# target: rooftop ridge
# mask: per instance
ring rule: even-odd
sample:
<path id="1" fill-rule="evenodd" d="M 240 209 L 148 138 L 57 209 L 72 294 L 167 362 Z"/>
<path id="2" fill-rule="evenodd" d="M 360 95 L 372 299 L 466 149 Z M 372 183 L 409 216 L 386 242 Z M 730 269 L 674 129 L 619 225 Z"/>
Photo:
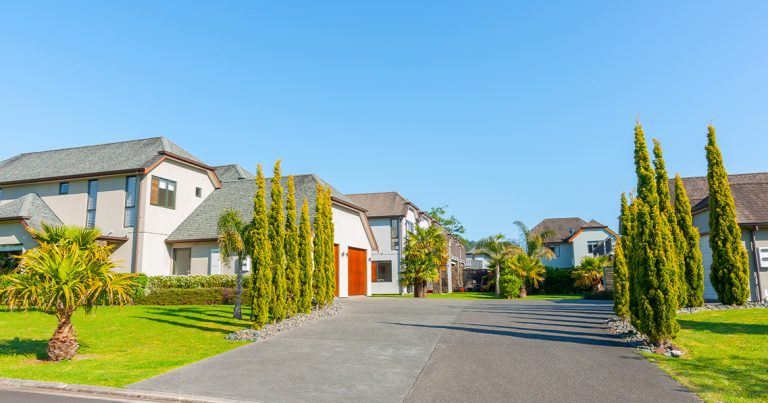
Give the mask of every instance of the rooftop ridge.
<path id="1" fill-rule="evenodd" d="M 162 143 L 164 149 L 170 148 L 167 145 L 166 147 L 168 139 L 162 136 L 152 137 L 129 140 L 118 141 L 80 146 L 59 148 L 53 149 L 36 151 L 21 153 L 11 158 L 15 158 L 20 156 L 43 153 L 60 151 L 81 149 L 88 148 L 104 146 L 109 145 L 129 143 L 136 142 L 152 140 L 160 140 L 165 139 L 165 142 Z"/>

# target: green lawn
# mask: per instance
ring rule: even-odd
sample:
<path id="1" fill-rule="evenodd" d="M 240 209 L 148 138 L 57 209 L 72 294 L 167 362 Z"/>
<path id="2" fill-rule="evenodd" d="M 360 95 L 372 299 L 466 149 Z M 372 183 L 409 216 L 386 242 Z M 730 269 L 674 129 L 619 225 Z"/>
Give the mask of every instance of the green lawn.
<path id="1" fill-rule="evenodd" d="M 56 318 L 37 312 L 16 312 L 0 311 L 0 376 L 4 377 L 83 384 L 111 386 L 123 386 L 240 346 L 246 343 L 226 341 L 223 337 L 228 333 L 249 326 L 250 322 L 231 319 L 233 306 L 130 306 L 98 308 L 91 317 L 79 312 L 73 320 L 80 345 L 78 354 L 73 361 L 54 363 L 39 360 L 45 358 L 47 342 L 56 326 Z"/>
<path id="2" fill-rule="evenodd" d="M 711 311 L 678 315 L 681 331 L 673 343 L 688 351 L 681 359 L 668 358 L 655 355 L 649 358 L 682 384 L 690 388 L 706 401 L 717 402 L 737 402 L 768 401 L 768 309 L 741 309 L 743 310 Z"/>
<path id="3" fill-rule="evenodd" d="M 493 292 L 455 292 L 448 294 L 427 294 L 427 298 L 452 299 L 466 299 L 470 300 L 489 299 L 501 299 L 500 297 L 496 297 Z M 529 295 L 526 299 L 546 300 L 565 299 L 582 299 L 582 296 L 578 295 Z M 403 295 L 399 294 L 375 294 L 374 297 L 412 298 L 414 298 L 412 294 Z"/>

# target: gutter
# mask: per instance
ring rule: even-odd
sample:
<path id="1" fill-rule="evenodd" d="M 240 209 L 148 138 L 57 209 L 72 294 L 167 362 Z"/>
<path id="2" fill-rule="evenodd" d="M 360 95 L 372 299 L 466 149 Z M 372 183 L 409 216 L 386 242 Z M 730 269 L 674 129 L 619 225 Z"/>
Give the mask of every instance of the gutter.
<path id="1" fill-rule="evenodd" d="M 760 261 L 759 250 L 756 246 L 756 233 L 759 229 L 759 225 L 755 225 L 753 230 L 751 232 L 751 239 L 753 252 L 755 260 L 756 283 L 757 287 L 757 302 L 762 301 L 763 297 L 763 292 L 761 283 L 760 268 Z"/>

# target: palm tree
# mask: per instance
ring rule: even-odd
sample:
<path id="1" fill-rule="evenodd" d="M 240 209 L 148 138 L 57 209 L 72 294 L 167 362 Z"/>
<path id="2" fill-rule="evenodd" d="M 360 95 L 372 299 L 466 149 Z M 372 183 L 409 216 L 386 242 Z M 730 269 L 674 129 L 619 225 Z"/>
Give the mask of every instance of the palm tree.
<path id="1" fill-rule="evenodd" d="M 603 270 L 609 261 L 607 256 L 602 256 L 598 257 L 587 257 L 583 258 L 581 265 L 573 270 L 571 274 L 575 281 L 575 286 L 588 287 L 586 286 L 592 287 L 593 291 L 602 291 L 604 287 L 602 286 Z"/>
<path id="2" fill-rule="evenodd" d="M 547 230 L 535 233 L 531 232 L 524 223 L 520 221 L 516 221 L 515 224 L 523 235 L 523 241 L 526 252 L 528 256 L 543 259 L 550 260 L 556 257 L 553 251 L 543 243 L 555 234 L 553 230 Z"/>
<path id="3" fill-rule="evenodd" d="M 99 230 L 69 226 L 59 227 L 43 226 L 41 231 L 31 231 L 40 246 L 23 253 L 18 268 L 10 275 L 3 276 L 7 286 L 0 290 L 0 302 L 5 304 L 11 309 L 19 308 L 24 309 L 34 308 L 57 317 L 58 325 L 48 343 L 47 353 L 50 360 L 55 361 L 70 359 L 75 355 L 79 346 L 71 318 L 77 309 L 81 308 L 88 314 L 98 305 L 124 304 L 132 301 L 135 274 L 122 274 L 111 271 L 117 265 L 109 258 L 113 246 L 95 241 L 99 236 Z"/>
<path id="4" fill-rule="evenodd" d="M 516 255 L 509 260 L 508 266 L 510 270 L 523 280 L 523 284 L 520 289 L 520 297 L 523 298 L 527 296 L 526 285 L 537 288 L 544 279 L 545 268 L 540 259 L 536 257 L 529 256 L 521 253 Z"/>
<path id="5" fill-rule="evenodd" d="M 232 256 L 237 258 L 235 272 L 237 276 L 236 289 L 236 296 L 233 317 L 237 319 L 242 319 L 243 270 L 242 265 L 247 256 L 248 247 L 252 230 L 252 225 L 243 221 L 238 211 L 233 209 L 227 209 L 220 216 L 217 223 L 217 239 L 220 251 L 220 257 L 223 262 L 228 262 Z"/>
<path id="6" fill-rule="evenodd" d="M 518 245 L 511 241 L 507 240 L 503 234 L 497 234 L 479 240 L 476 245 L 476 249 L 480 252 L 490 255 L 490 262 L 495 269 L 495 295 L 500 296 L 500 272 L 506 261 L 516 255 L 522 253 L 522 249 Z"/>
<path id="7" fill-rule="evenodd" d="M 418 227 L 413 232 L 409 232 L 409 237 L 403 253 L 403 262 L 404 269 L 400 277 L 401 284 L 405 286 L 413 286 L 415 298 L 424 298 L 426 285 L 428 281 L 433 281 L 439 278 L 440 270 L 445 264 L 448 258 L 447 251 L 447 243 L 441 228 L 437 226 L 431 226 L 426 228 Z"/>

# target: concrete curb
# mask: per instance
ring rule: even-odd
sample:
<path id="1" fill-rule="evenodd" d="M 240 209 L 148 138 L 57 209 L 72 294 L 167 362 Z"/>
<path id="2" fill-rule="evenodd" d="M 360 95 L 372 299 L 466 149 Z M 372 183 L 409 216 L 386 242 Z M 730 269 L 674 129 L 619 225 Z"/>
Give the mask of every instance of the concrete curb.
<path id="1" fill-rule="evenodd" d="M 56 394 L 85 394 L 91 397 L 100 397 L 118 399 L 122 398 L 163 402 L 206 403 L 242 403 L 247 401 L 197 396 L 186 395 L 171 393 L 124 389 L 118 388 L 72 384 L 68 384 L 59 382 L 47 382 L 7 378 L 0 378 L 0 390 L 7 390 L 33 392 Z"/>

